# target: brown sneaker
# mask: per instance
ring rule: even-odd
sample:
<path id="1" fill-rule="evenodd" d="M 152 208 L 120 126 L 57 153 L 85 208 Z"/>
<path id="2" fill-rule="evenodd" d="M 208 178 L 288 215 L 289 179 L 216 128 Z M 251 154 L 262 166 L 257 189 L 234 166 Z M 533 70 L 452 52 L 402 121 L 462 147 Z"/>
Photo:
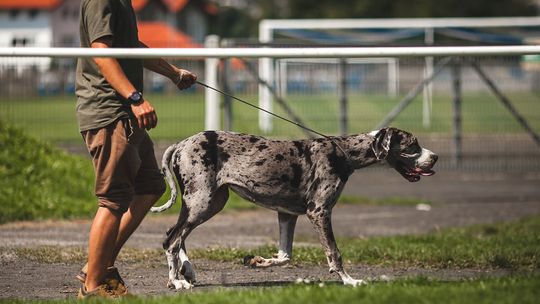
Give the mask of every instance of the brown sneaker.
<path id="1" fill-rule="evenodd" d="M 128 295 L 128 290 L 125 283 L 121 277 L 117 268 L 112 266 L 107 269 L 107 274 L 105 280 L 106 285 L 108 285 L 112 292 L 118 296 L 123 296 Z M 76 277 L 80 282 L 84 285 L 87 275 L 87 268 L 88 264 L 85 264 L 84 266 Z"/>
<path id="2" fill-rule="evenodd" d="M 104 284 L 99 286 L 95 289 L 91 291 L 87 291 L 85 285 L 82 286 L 79 290 L 79 292 L 77 298 L 81 300 L 84 300 L 92 298 L 118 298 L 119 296 L 115 294 L 114 293 L 112 289 L 106 284 Z"/>

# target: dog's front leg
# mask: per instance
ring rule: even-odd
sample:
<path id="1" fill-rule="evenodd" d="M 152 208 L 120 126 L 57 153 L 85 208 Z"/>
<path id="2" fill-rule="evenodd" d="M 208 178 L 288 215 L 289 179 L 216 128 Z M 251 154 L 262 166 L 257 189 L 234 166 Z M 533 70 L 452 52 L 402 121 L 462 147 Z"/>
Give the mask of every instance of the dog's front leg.
<path id="1" fill-rule="evenodd" d="M 295 228 L 298 216 L 286 213 L 278 212 L 279 230 L 280 239 L 279 240 L 279 250 L 276 258 L 281 261 L 288 263 L 292 257 L 292 250 L 294 235 Z"/>
<path id="2" fill-rule="evenodd" d="M 244 262 L 246 266 L 262 268 L 273 266 L 281 266 L 289 263 L 292 257 L 292 248 L 294 236 L 294 232 L 298 216 L 286 213 L 278 212 L 279 230 L 279 252 L 269 259 L 258 256 L 255 257 L 251 256 L 247 257 Z"/>
<path id="3" fill-rule="evenodd" d="M 319 236 L 322 245 L 325 252 L 331 273 L 337 273 L 340 277 L 345 285 L 349 285 L 356 286 L 366 284 L 365 280 L 358 280 L 354 279 L 344 271 L 341 254 L 337 246 L 333 232 L 331 222 L 331 211 L 323 208 L 318 208 L 313 211 L 308 211 L 307 215 L 309 219 L 314 226 Z"/>

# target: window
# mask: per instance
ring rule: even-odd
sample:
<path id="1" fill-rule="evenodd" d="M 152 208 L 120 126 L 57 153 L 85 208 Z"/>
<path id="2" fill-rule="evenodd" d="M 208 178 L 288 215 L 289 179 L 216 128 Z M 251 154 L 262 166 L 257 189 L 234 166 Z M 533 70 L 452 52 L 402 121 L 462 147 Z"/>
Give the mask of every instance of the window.
<path id="1" fill-rule="evenodd" d="M 36 9 L 31 9 L 28 14 L 30 15 L 28 16 L 32 19 L 36 18 L 39 13 L 40 12 Z"/>
<path id="2" fill-rule="evenodd" d="M 20 12 L 19 10 L 13 9 L 12 11 L 11 9 L 9 15 L 11 19 L 16 19 Z"/>
<path id="3" fill-rule="evenodd" d="M 24 47 L 33 44 L 33 40 L 27 37 L 14 37 L 11 42 L 11 46 L 14 47 Z"/>

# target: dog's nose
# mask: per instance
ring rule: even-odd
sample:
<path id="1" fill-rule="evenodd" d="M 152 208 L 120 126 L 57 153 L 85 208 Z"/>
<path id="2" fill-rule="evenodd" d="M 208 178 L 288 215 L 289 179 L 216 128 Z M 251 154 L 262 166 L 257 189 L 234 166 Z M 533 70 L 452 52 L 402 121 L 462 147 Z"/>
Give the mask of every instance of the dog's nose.
<path id="1" fill-rule="evenodd" d="M 433 154 L 431 157 L 432 159 L 432 163 L 434 164 L 436 163 L 438 159 L 438 155 L 437 154 Z"/>

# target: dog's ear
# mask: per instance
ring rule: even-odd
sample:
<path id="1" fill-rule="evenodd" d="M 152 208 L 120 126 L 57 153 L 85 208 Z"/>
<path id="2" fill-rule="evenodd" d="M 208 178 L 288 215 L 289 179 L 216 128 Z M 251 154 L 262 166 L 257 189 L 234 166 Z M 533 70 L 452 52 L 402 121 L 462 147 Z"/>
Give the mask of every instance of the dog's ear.
<path id="1" fill-rule="evenodd" d="M 372 149 L 378 161 L 386 158 L 390 149 L 390 145 L 392 134 L 393 133 L 391 128 L 385 128 L 380 130 L 374 134 L 374 140 L 372 143 Z"/>

